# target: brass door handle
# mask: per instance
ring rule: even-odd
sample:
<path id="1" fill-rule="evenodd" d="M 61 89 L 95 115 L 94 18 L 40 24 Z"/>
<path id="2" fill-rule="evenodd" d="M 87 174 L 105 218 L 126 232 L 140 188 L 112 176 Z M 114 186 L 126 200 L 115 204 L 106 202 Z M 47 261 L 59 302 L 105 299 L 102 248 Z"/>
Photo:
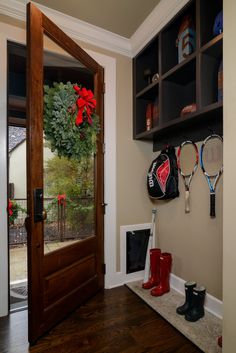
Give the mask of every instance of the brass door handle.
<path id="1" fill-rule="evenodd" d="M 42 219 L 43 221 L 47 219 L 47 213 L 45 209 L 44 209 L 42 213 Z"/>

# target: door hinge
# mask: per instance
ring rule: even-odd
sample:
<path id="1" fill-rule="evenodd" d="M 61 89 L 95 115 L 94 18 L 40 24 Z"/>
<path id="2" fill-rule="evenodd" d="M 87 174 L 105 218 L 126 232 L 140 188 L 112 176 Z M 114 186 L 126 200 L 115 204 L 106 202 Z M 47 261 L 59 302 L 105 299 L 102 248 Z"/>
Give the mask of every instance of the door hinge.
<path id="1" fill-rule="evenodd" d="M 104 142 L 103 144 L 102 147 L 102 151 L 104 155 L 106 151 L 106 146 Z"/>
<path id="2" fill-rule="evenodd" d="M 105 274 L 106 274 L 106 264 L 102 264 L 102 273 Z"/>
<path id="3" fill-rule="evenodd" d="M 105 94 L 106 88 L 105 81 L 103 84 L 102 93 Z"/>

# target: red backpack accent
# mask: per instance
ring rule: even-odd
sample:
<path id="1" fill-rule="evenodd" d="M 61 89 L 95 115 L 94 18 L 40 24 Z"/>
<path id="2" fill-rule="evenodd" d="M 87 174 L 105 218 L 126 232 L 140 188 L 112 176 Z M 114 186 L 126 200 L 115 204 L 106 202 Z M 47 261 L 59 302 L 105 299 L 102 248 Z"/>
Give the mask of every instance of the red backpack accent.
<path id="1" fill-rule="evenodd" d="M 163 162 L 157 170 L 157 181 L 158 181 L 161 188 L 164 194 L 166 191 L 166 186 L 167 182 L 170 172 L 170 163 L 168 158 L 164 163 Z"/>
<path id="2" fill-rule="evenodd" d="M 177 161 L 174 147 L 170 146 L 161 152 L 157 158 L 152 162 L 147 175 L 147 186 L 148 192 L 150 197 L 156 199 L 172 199 L 179 196 L 178 183 L 178 174 Z"/>

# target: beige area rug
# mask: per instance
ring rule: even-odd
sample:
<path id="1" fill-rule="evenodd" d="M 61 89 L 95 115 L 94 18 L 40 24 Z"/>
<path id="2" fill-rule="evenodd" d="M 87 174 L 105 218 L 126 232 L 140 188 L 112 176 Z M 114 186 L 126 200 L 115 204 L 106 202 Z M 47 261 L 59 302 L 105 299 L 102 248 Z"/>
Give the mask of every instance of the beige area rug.
<path id="1" fill-rule="evenodd" d="M 185 298 L 181 294 L 171 289 L 171 291 L 161 297 L 154 297 L 150 295 L 150 291 L 142 289 L 141 285 L 141 281 L 131 282 L 125 285 L 129 288 L 142 299 L 152 308 L 197 346 L 205 353 L 215 353 L 222 352 L 222 349 L 217 344 L 217 337 L 222 334 L 222 320 L 221 320 L 205 310 L 205 317 L 194 323 L 188 322 L 185 320 L 183 316 L 176 314 L 176 307 L 183 304 Z"/>

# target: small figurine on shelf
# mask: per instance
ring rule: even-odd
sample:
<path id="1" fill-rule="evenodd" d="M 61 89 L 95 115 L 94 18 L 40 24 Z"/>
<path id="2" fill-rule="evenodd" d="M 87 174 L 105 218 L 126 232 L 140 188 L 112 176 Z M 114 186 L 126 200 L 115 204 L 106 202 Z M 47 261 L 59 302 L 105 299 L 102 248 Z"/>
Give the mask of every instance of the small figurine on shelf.
<path id="1" fill-rule="evenodd" d="M 156 73 L 152 76 L 152 83 L 157 82 L 159 79 L 159 75 L 160 74 Z"/>
<path id="2" fill-rule="evenodd" d="M 147 104 L 146 113 L 146 129 L 147 131 L 151 130 L 152 126 L 153 109 L 153 103 L 149 103 Z"/>
<path id="3" fill-rule="evenodd" d="M 146 80 L 147 84 L 147 85 L 151 84 L 152 80 L 152 74 L 150 69 L 148 67 L 146 70 L 145 68 L 143 75 L 144 73 L 144 79 Z"/>
<path id="4" fill-rule="evenodd" d="M 196 111 L 196 103 L 191 103 L 193 104 L 190 104 L 186 106 L 182 109 L 180 114 L 182 118 L 183 117 L 186 116 L 188 114 L 192 113 Z"/>
<path id="5" fill-rule="evenodd" d="M 183 61 L 186 57 L 194 52 L 196 47 L 196 34 L 193 21 L 191 16 L 190 15 L 186 15 L 183 19 L 179 29 L 178 37 L 176 41 L 176 45 L 178 48 L 178 61 L 179 63 Z"/>
<path id="6" fill-rule="evenodd" d="M 215 19 L 214 24 L 213 31 L 213 35 L 216 36 L 222 33 L 223 33 L 223 10 L 219 12 Z"/>
<path id="7" fill-rule="evenodd" d="M 223 99 L 223 62 L 222 60 L 219 66 L 218 73 L 218 101 L 222 101 Z"/>

